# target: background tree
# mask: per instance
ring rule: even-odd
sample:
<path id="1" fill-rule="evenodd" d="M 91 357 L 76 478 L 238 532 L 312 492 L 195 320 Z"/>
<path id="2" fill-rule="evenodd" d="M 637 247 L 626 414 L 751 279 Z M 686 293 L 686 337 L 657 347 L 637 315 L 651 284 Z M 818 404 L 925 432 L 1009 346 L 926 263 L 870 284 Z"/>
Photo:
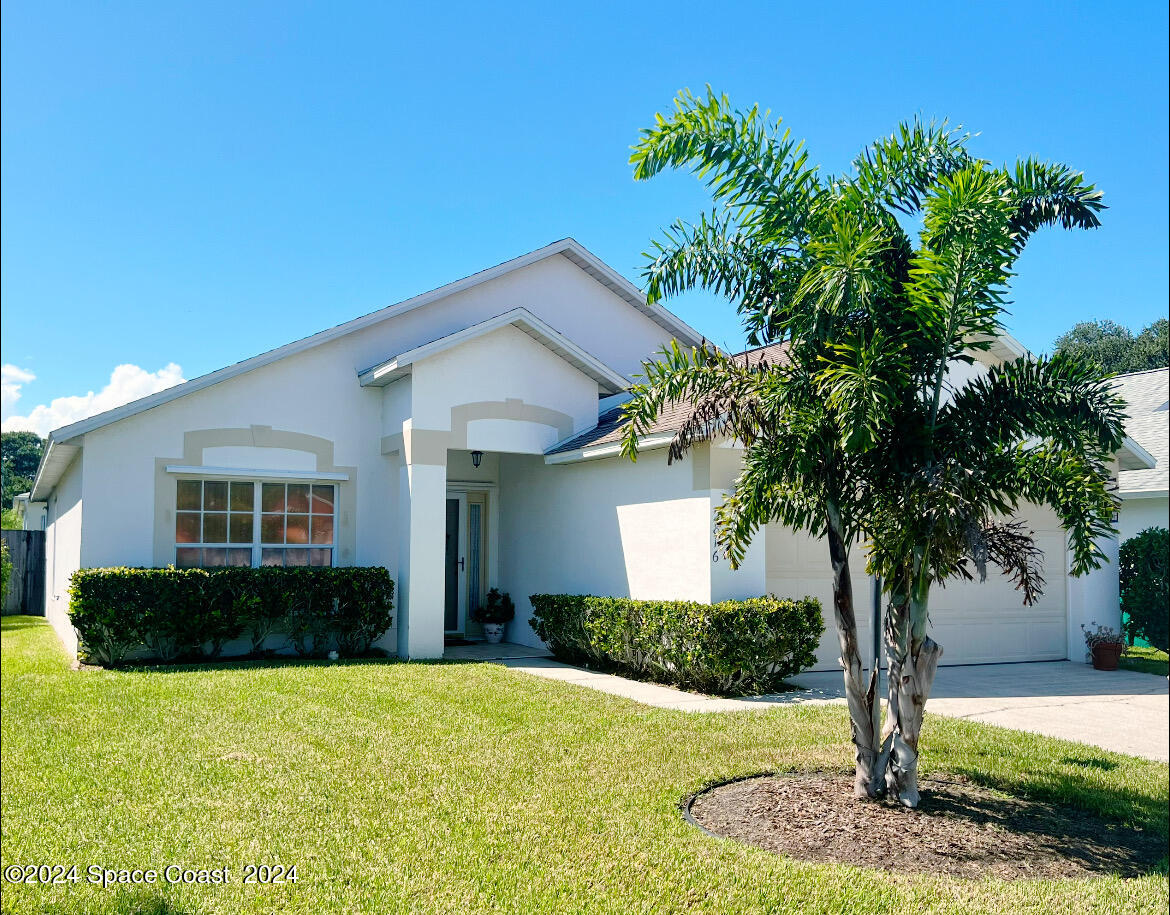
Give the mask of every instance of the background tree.
<path id="1" fill-rule="evenodd" d="M 771 357 L 726 357 L 712 347 L 667 350 L 647 370 L 627 408 L 626 453 L 636 458 L 638 440 L 667 404 L 690 402 L 690 417 L 675 436 L 668 459 L 713 436 L 734 437 L 745 446 L 743 472 L 716 514 L 717 537 L 735 567 L 758 527 L 774 520 L 828 539 L 835 610 L 856 754 L 855 795 L 874 797 L 889 791 L 909 807 L 917 804 L 917 738 L 941 648 L 927 636 L 930 587 L 949 578 L 983 575 L 989 562 L 1014 578 L 1029 603 L 1044 585 L 1032 534 L 1010 516 L 1023 500 L 1051 504 L 1071 531 L 1077 575 L 1101 560 L 1095 539 L 1110 530 L 1107 458 L 1121 441 L 1120 404 L 1094 371 L 1072 356 L 1046 361 L 1016 360 L 956 392 L 949 371 L 1004 333 L 1000 321 L 1010 269 L 1032 233 L 1044 225 L 1095 228 L 1102 195 L 1067 167 L 1026 160 L 998 169 L 966 152 L 967 137 L 942 125 L 909 124 L 863 151 L 847 175 L 820 176 L 802 147 L 757 109 L 738 111 L 710 91 L 704 100 L 683 92 L 670 118 L 659 115 L 632 153 L 636 178 L 647 178 L 666 168 L 688 167 L 707 182 L 719 207 L 695 223 L 675 223 L 647 259 L 649 300 L 700 285 L 734 301 L 753 344 L 782 344 Z M 890 687 L 886 725 L 879 735 L 876 673 L 863 683 L 848 567 L 849 549 L 867 540 L 870 571 L 882 574 L 890 602 L 885 630 Z M 906 229 L 921 220 L 916 244 Z"/>
<path id="2" fill-rule="evenodd" d="M 1153 527 L 1142 531 L 1121 545 L 1119 558 L 1120 588 L 1122 608 L 1127 615 L 1125 630 L 1131 642 L 1140 638 L 1162 651 L 1170 650 L 1170 532 L 1165 528 Z"/>
<path id="3" fill-rule="evenodd" d="M 1098 320 L 1079 323 L 1055 340 L 1055 353 L 1073 355 L 1093 362 L 1104 374 L 1111 375 L 1155 369 L 1170 365 L 1170 336 L 1167 319 L 1163 318 L 1153 322 L 1136 335 L 1128 328 L 1109 320 Z"/>
<path id="4" fill-rule="evenodd" d="M 4 509 L 12 509 L 12 499 L 20 493 L 29 491 L 42 455 L 44 441 L 33 432 L 20 431 L 0 433 L 0 476 L 2 476 L 2 497 Z"/>

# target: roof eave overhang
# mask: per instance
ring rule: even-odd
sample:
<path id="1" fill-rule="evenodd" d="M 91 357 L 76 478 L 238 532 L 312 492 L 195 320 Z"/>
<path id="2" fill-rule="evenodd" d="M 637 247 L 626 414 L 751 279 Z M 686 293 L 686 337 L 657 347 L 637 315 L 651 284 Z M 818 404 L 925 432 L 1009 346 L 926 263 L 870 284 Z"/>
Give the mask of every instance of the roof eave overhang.
<path id="1" fill-rule="evenodd" d="M 76 437 L 70 440 L 57 440 L 51 432 L 47 442 L 30 493 L 30 501 L 37 502 L 46 501 L 61 477 L 82 448 L 81 440 Z"/>
<path id="2" fill-rule="evenodd" d="M 594 446 L 588 446 L 570 451 L 546 453 L 544 460 L 547 465 L 578 463 L 620 456 L 622 451 L 622 442 L 609 442 Z M 674 437 L 674 432 L 641 437 L 638 441 L 639 452 L 659 449 L 669 446 Z"/>
<path id="3" fill-rule="evenodd" d="M 1153 469 L 1157 463 L 1156 458 L 1130 437 L 1126 436 L 1120 448 L 1117 453 L 1119 469 L 1123 471 L 1132 471 Z"/>

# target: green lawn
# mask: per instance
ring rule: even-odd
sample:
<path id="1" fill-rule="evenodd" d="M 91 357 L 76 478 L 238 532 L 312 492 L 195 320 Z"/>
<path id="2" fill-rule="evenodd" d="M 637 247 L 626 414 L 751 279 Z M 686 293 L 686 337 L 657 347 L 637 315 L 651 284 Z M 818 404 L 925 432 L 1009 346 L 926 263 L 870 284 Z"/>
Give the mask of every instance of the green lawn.
<path id="1" fill-rule="evenodd" d="M 1170 675 L 1170 656 L 1167 652 L 1151 647 L 1131 646 L 1126 649 L 1125 655 L 1120 659 L 1119 665 L 1121 669 L 1159 675 L 1164 677 Z"/>
<path id="2" fill-rule="evenodd" d="M 138 867 L 231 867 L 229 886 L 109 889 L 83 884 L 53 887 L 2 886 L 4 912 L 475 912 L 964 912 L 1167 911 L 1166 871 L 1137 880 L 1031 883 L 967 882 L 941 877 L 895 877 L 856 868 L 810 865 L 703 835 L 680 820 L 678 800 L 710 780 L 762 770 L 848 766 L 847 715 L 837 706 L 709 716 L 657 710 L 577 687 L 531 678 L 491 664 L 245 664 L 162 671 L 70 671 L 47 625 L 29 618 L 4 618 L 2 650 L 2 861 Z M 1073 803 L 1166 835 L 1168 767 L 1055 740 L 935 717 L 925 731 L 925 767 L 1041 799 Z M 299 868 L 296 884 L 261 887 L 239 884 L 244 864 L 278 862 Z"/>

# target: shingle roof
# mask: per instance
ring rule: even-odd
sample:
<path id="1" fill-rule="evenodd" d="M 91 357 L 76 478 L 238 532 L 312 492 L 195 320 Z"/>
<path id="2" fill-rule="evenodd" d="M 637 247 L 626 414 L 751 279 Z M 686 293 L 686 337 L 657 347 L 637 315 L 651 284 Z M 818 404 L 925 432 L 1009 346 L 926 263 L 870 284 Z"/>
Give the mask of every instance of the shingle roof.
<path id="1" fill-rule="evenodd" d="M 596 427 L 557 444 L 546 453 L 551 455 L 620 443 L 627 423 L 620 405 L 606 411 L 600 415 Z M 667 405 L 647 433 L 648 437 L 672 434 L 680 428 L 690 415 L 692 404 L 686 400 Z M 753 365 L 765 360 L 773 362 L 782 357 L 787 344 L 781 343 L 749 350 L 736 354 L 736 358 L 743 358 Z"/>
<path id="2" fill-rule="evenodd" d="M 1126 423 L 1126 433 L 1157 460 L 1154 469 L 1121 472 L 1118 477 L 1122 495 L 1129 493 L 1164 492 L 1170 487 L 1170 368 L 1152 370 L 1116 376 L 1113 380 L 1116 389 L 1126 401 L 1130 417 Z"/>

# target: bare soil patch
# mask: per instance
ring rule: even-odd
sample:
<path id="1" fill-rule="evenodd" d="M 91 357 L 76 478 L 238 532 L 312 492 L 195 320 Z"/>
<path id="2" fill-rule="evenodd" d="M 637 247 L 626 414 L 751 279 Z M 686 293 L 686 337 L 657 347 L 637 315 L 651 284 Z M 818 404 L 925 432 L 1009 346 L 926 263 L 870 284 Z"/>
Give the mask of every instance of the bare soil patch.
<path id="1" fill-rule="evenodd" d="M 694 821 L 708 831 L 798 859 L 917 873 L 944 873 L 965 878 L 1038 879 L 1073 878 L 1110 874 L 1131 877 L 1147 873 L 1167 855 L 1167 839 L 1160 835 L 1106 822 L 1086 812 L 1013 797 L 958 779 L 922 779 L 920 808 L 910 811 L 889 802 L 856 801 L 851 796 L 852 776 L 834 773 L 765 775 L 718 786 L 695 796 L 687 806 Z"/>

